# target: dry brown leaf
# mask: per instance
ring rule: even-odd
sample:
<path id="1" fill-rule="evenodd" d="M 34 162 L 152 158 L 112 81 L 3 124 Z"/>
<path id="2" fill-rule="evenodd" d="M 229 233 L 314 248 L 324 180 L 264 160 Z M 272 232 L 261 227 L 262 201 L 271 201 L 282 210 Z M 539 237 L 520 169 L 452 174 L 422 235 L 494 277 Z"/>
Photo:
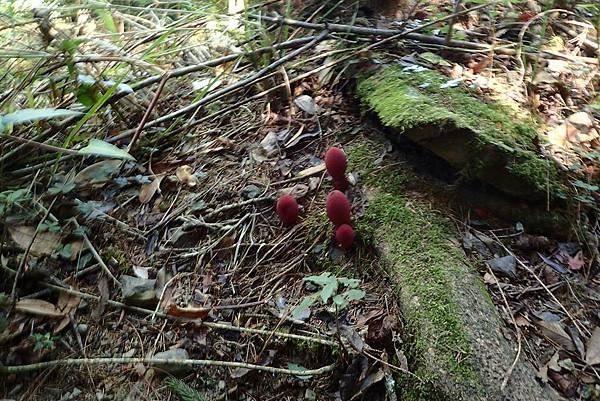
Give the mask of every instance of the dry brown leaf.
<path id="1" fill-rule="evenodd" d="M 192 167 L 188 165 L 184 165 L 180 166 L 176 169 L 176 175 L 179 180 L 185 185 L 192 187 L 194 187 L 199 184 L 198 176 L 194 175 L 194 171 Z"/>
<path id="2" fill-rule="evenodd" d="M 564 349 L 572 351 L 576 349 L 575 348 L 571 338 L 563 328 L 560 322 L 552 321 L 547 321 L 541 320 L 536 323 L 540 329 L 543 335 L 550 339 L 557 344 L 563 347 Z"/>
<path id="3" fill-rule="evenodd" d="M 523 316 L 519 314 L 515 318 L 515 323 L 516 323 L 518 327 L 524 327 L 531 326 L 530 322 Z"/>
<path id="4" fill-rule="evenodd" d="M 149 202 L 153 197 L 157 191 L 159 191 L 160 186 L 161 182 L 165 176 L 164 175 L 160 175 L 155 177 L 155 178 L 152 182 L 142 185 L 139 192 L 138 196 L 140 203 L 145 204 Z"/>
<path id="5" fill-rule="evenodd" d="M 37 256 L 48 255 L 52 254 L 60 243 L 60 235 L 52 232 L 39 232 L 35 234 L 37 228 L 30 226 L 7 226 L 12 239 L 22 250 L 27 250 L 33 239 L 33 243 L 30 249 L 30 254 Z"/>
<path id="6" fill-rule="evenodd" d="M 206 317 L 210 311 L 210 308 L 196 307 L 192 307 L 182 308 L 175 304 L 169 304 L 165 310 L 165 313 L 172 316 L 188 318 L 193 319 L 202 319 Z"/>
<path id="7" fill-rule="evenodd" d="M 19 301 L 15 305 L 15 310 L 19 312 L 28 314 L 51 317 L 55 318 L 64 316 L 64 313 L 59 310 L 55 305 L 49 302 L 37 299 L 24 299 Z"/>
<path id="8" fill-rule="evenodd" d="M 486 274 L 485 272 L 483 279 L 486 284 L 490 285 L 494 285 L 498 283 L 497 279 L 495 279 L 493 275 L 488 272 Z"/>
<path id="9" fill-rule="evenodd" d="M 585 362 L 589 365 L 595 365 L 600 364 L 600 327 L 596 327 L 593 332 L 592 335 L 586 344 L 586 355 Z"/>

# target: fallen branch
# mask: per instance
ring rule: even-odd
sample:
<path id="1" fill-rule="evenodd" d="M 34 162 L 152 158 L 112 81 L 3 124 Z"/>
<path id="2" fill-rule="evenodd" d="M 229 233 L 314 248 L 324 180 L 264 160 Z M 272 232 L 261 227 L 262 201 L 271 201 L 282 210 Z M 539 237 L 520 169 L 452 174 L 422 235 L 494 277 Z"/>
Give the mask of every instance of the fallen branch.
<path id="1" fill-rule="evenodd" d="M 327 365 L 317 369 L 294 370 L 239 362 L 222 361 L 199 359 L 201 360 L 187 359 L 165 359 L 143 358 L 130 358 L 123 357 L 119 358 L 90 358 L 72 359 L 54 360 L 25 365 L 7 366 L 0 365 L 0 374 L 14 374 L 25 373 L 57 366 L 63 367 L 72 366 L 114 364 L 136 364 L 141 363 L 150 365 L 205 366 L 218 366 L 232 368 L 239 368 L 262 371 L 273 373 L 300 376 L 311 376 L 324 374 L 333 371 L 336 365 L 335 364 Z"/>

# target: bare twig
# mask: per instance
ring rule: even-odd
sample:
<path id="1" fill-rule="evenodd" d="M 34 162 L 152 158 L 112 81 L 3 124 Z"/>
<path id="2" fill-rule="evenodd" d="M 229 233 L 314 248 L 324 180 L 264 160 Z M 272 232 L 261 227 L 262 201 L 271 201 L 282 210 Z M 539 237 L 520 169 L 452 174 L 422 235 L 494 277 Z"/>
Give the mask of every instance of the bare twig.
<path id="1" fill-rule="evenodd" d="M 199 359 L 200 360 L 188 359 L 183 359 L 137 358 L 130 358 L 123 357 L 119 358 L 94 358 L 68 359 L 48 361 L 28 365 L 10 366 L 6 366 L 0 365 L 0 374 L 12 374 L 25 373 L 57 366 L 65 367 L 70 366 L 117 364 L 136 364 L 140 363 L 157 366 L 157 365 L 198 366 L 217 366 L 231 368 L 241 368 L 253 370 L 257 370 L 272 373 L 301 376 L 309 376 L 320 375 L 334 371 L 336 364 L 327 365 L 317 369 L 296 370 L 244 363 L 240 362 L 223 361 Z"/>

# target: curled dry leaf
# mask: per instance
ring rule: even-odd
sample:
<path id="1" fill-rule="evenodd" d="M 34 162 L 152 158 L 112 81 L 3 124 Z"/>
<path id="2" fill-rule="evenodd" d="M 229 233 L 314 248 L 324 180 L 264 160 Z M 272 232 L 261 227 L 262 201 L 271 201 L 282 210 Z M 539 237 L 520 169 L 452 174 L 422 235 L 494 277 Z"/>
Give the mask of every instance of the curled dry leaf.
<path id="1" fill-rule="evenodd" d="M 165 176 L 164 175 L 160 175 L 155 177 L 155 178 L 152 182 L 142 185 L 139 192 L 139 199 L 140 203 L 145 204 L 149 202 L 153 197 L 157 191 L 160 193 L 160 186 L 161 182 Z"/>
<path id="2" fill-rule="evenodd" d="M 190 307 L 182 308 L 175 304 L 170 304 L 166 307 L 165 312 L 166 314 L 177 317 L 181 317 L 193 319 L 202 319 L 206 317 L 210 311 L 210 308 L 196 307 Z"/>
<path id="3" fill-rule="evenodd" d="M 542 334 L 557 344 L 563 347 L 565 350 L 574 351 L 575 349 L 573 342 L 571 338 L 568 334 L 563 328 L 559 321 L 555 321 L 542 320 L 535 323 L 541 329 Z"/>
<path id="4" fill-rule="evenodd" d="M 36 256 L 51 255 L 60 243 L 61 236 L 57 233 L 49 232 L 38 232 L 36 236 L 36 228 L 31 226 L 8 226 L 8 230 L 12 240 L 23 250 L 27 250 L 31 243 L 30 254 Z"/>
<path id="5" fill-rule="evenodd" d="M 60 311 L 55 305 L 49 302 L 37 299 L 25 299 L 18 301 L 15 305 L 15 310 L 22 313 L 49 317 L 56 318 L 64 316 L 64 312 Z"/>
<path id="6" fill-rule="evenodd" d="M 185 185 L 190 187 L 194 187 L 199 184 L 198 176 L 194 175 L 194 171 L 192 167 L 188 165 L 184 165 L 180 166 L 176 169 L 176 175 L 179 180 Z"/>

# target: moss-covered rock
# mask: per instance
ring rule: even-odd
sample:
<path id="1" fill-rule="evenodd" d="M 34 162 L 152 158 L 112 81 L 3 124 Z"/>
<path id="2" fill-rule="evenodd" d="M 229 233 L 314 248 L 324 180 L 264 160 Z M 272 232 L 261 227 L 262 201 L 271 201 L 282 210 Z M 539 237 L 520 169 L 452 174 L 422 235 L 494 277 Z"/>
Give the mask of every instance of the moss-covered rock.
<path id="1" fill-rule="evenodd" d="M 524 113 L 519 114 L 514 110 L 498 103 L 484 101 L 473 96 L 461 87 L 447 87 L 448 78 L 429 70 L 415 70 L 395 66 L 380 69 L 373 75 L 361 79 L 358 85 L 358 93 L 365 105 L 376 113 L 384 125 L 390 128 L 399 135 L 404 135 L 447 161 L 466 176 L 477 178 L 507 194 L 534 201 L 545 200 L 548 194 L 553 195 L 562 192 L 556 168 L 551 162 L 539 156 L 536 148 L 538 123 Z"/>
<path id="2" fill-rule="evenodd" d="M 357 227 L 360 236 L 371 240 L 380 253 L 388 274 L 395 285 L 402 309 L 406 330 L 404 337 L 409 364 L 415 375 L 400 377 L 402 399 L 414 401 L 502 400 L 547 401 L 561 399 L 549 388 L 543 388 L 536 382 L 532 367 L 520 359 L 505 390 L 501 391 L 500 386 L 515 357 L 516 350 L 503 338 L 501 321 L 482 281 L 458 246 L 452 223 L 418 200 L 404 195 L 402 174 L 392 167 L 375 163 L 379 152 L 376 143 L 356 145 L 347 150 L 352 170 L 359 174 L 369 198 L 368 206 Z"/>

